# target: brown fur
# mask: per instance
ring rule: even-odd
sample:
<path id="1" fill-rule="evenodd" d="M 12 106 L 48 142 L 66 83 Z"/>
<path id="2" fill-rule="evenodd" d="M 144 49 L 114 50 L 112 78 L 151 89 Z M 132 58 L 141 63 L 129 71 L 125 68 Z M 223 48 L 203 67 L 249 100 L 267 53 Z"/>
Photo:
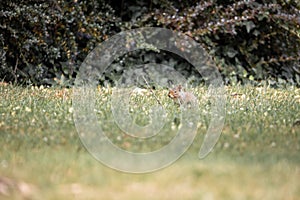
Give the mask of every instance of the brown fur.
<path id="1" fill-rule="evenodd" d="M 197 100 L 195 96 L 195 95 L 190 92 L 185 92 L 181 85 L 178 86 L 169 90 L 168 96 L 176 102 L 176 103 L 181 104 L 194 104 L 198 101 Z"/>

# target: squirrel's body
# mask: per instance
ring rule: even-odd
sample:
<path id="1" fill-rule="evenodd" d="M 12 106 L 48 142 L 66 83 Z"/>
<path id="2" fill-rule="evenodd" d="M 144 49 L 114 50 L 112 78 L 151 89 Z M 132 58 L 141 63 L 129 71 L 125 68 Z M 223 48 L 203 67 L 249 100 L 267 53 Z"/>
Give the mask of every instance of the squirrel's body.
<path id="1" fill-rule="evenodd" d="M 198 101 L 197 100 L 195 96 L 195 95 L 190 92 L 188 92 L 184 91 L 181 85 L 178 86 L 174 88 L 169 90 L 168 96 L 172 99 L 177 103 L 181 105 L 182 104 L 194 104 Z"/>

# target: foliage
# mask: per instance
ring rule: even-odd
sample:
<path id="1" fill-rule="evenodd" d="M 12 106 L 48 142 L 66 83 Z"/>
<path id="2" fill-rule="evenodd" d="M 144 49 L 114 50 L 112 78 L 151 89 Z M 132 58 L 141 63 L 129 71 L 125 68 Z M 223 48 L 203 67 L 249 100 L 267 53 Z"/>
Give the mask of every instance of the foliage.
<path id="1" fill-rule="evenodd" d="M 165 0 L 161 1 L 153 0 L 148 1 L 86 0 L 59 0 L 45 1 L 41 0 L 19 1 L 14 0 L 9 2 L 3 0 L 0 4 L 0 77 L 5 80 L 24 83 L 45 84 L 53 84 L 55 79 L 61 79 L 65 76 L 67 81 L 75 77 L 79 65 L 95 45 L 110 37 L 119 31 L 146 26 L 164 27 L 183 32 L 190 36 L 203 45 L 215 59 L 226 83 L 234 84 L 239 83 L 252 83 L 267 80 L 271 83 L 290 83 L 300 85 L 300 3 L 295 0 L 258 0 L 225 1 L 213 0 L 196 1 L 192 0 L 170 1 Z M 164 63 L 172 65 L 172 63 L 187 75 L 195 73 L 188 65 L 180 61 L 167 58 Z M 147 59 L 153 55 L 141 54 Z M 116 71 L 122 64 L 111 70 Z M 110 81 L 113 77 L 105 77 Z M 119 61 L 127 60 L 121 57 Z M 140 64 L 140 59 L 135 62 Z"/>
<path id="2" fill-rule="evenodd" d="M 162 26 L 184 32 L 197 40 L 217 58 L 217 62 L 226 82 L 234 83 L 239 82 L 244 83 L 255 80 L 259 81 L 267 79 L 281 80 L 285 80 L 291 83 L 295 83 L 300 84 L 300 5 L 298 1 L 290 1 L 278 0 L 270 2 L 268 1 L 231 1 L 205 0 L 188 7 L 178 7 L 178 9 L 170 9 L 164 12 L 158 9 L 150 15 L 146 16 L 143 21 L 154 26 Z"/>
<path id="3" fill-rule="evenodd" d="M 83 0 L 81 1 L 45 1 L 37 0 L 35 1 L 14 1 L 10 2 L 6 1 L 1 1 L 0 8 L 1 23 L 0 21 L 1 67 L 0 76 L 9 81 L 30 82 L 36 84 L 53 84 L 53 78 L 59 79 L 62 75 L 68 78 L 73 77 L 78 65 L 94 47 L 97 43 L 102 41 L 119 30 L 117 26 L 118 20 L 114 15 L 114 11 L 106 4 L 102 0 L 96 1 Z"/>

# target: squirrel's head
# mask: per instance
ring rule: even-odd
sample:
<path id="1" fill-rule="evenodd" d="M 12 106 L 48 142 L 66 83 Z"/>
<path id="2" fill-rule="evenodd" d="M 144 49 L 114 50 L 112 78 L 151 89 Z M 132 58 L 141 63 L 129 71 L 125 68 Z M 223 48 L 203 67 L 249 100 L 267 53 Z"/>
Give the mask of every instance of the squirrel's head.
<path id="1" fill-rule="evenodd" d="M 172 89 L 169 89 L 169 91 L 168 96 L 173 99 L 175 99 L 179 97 L 179 92 L 181 92 L 182 88 L 182 86 L 180 85 Z"/>

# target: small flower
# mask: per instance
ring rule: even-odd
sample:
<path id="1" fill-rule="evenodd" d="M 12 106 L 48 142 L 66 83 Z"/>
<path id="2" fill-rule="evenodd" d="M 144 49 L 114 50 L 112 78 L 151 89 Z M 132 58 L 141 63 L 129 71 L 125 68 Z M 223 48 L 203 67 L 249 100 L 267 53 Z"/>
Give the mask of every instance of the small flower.
<path id="1" fill-rule="evenodd" d="M 32 110 L 28 107 L 26 105 L 25 110 L 27 112 L 31 112 Z"/>
<path id="2" fill-rule="evenodd" d="M 271 144 L 271 147 L 275 147 L 276 145 L 275 141 L 274 143 L 273 141 Z"/>
<path id="3" fill-rule="evenodd" d="M 73 107 L 71 107 L 68 109 L 69 113 L 73 113 L 74 110 Z"/>

